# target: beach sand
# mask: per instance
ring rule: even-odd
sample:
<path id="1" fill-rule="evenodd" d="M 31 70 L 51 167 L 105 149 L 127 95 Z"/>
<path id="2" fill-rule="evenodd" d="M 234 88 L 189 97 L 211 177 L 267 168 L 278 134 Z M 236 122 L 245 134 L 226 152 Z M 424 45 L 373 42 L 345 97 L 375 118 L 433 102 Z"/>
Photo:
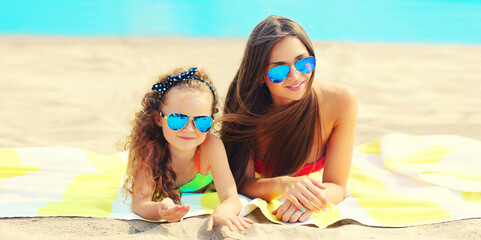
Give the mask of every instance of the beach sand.
<path id="1" fill-rule="evenodd" d="M 223 101 L 227 88 L 238 68 L 246 41 L 242 39 L 141 38 L 72 38 L 12 37 L 2 36 L 0 40 L 0 147 L 5 148 L 61 145 L 87 149 L 106 154 L 120 151 L 121 140 L 129 133 L 131 120 L 140 107 L 140 100 L 158 75 L 179 66 L 196 66 L 206 70 L 214 81 Z M 481 68 L 479 62 L 481 58 L 481 46 L 337 43 L 314 41 L 317 60 L 316 79 L 344 84 L 352 87 L 359 97 L 359 109 L 356 145 L 378 139 L 387 133 L 398 132 L 416 135 L 431 134 L 455 134 L 481 140 Z M 56 217 L 48 218 L 18 218 L 0 219 L 0 239 L 156 239 L 160 238 L 183 239 L 321 239 L 481 239 L 481 218 L 401 228 L 384 228 L 364 226 L 351 221 L 342 221 L 326 229 L 309 226 L 288 227 L 268 222 L 257 209 L 247 217 L 259 222 L 244 232 L 231 232 L 225 227 L 217 227 L 209 234 L 204 233 L 207 216 L 189 218 L 177 223 L 155 223 L 109 219 Z"/>

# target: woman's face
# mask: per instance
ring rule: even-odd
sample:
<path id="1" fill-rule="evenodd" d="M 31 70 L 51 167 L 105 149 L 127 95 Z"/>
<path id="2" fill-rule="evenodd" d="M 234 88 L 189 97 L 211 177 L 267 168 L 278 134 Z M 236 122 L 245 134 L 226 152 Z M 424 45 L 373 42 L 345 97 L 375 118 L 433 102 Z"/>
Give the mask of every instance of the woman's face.
<path id="1" fill-rule="evenodd" d="M 313 72 L 307 74 L 300 72 L 295 68 L 294 63 L 299 60 L 311 56 L 303 43 L 295 36 L 287 36 L 275 43 L 270 54 L 268 67 L 265 74 L 264 81 L 269 90 L 270 91 L 273 103 L 278 106 L 286 105 L 294 101 L 300 100 L 304 95 L 306 91 L 308 83 Z M 289 65 L 289 72 L 286 78 L 281 82 L 275 83 L 270 80 L 267 73 L 271 69 L 281 65 Z"/>

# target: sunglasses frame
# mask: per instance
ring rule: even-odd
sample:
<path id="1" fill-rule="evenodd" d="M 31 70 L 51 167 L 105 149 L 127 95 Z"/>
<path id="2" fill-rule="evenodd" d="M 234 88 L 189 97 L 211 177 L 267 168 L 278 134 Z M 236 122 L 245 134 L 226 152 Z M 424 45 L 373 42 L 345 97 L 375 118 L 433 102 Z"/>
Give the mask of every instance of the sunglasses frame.
<path id="1" fill-rule="evenodd" d="M 204 133 L 208 132 L 212 127 L 214 122 L 214 120 L 212 116 L 207 116 L 203 115 L 199 116 L 190 117 L 184 114 L 178 113 L 172 113 L 166 116 L 161 112 L 160 113 L 159 112 L 160 116 L 161 117 L 167 120 L 167 124 L 171 130 L 177 131 L 183 129 L 192 118 L 193 122 L 193 123 L 196 129 L 201 132 Z M 180 115 L 181 117 L 183 116 L 188 118 L 184 125 L 181 128 L 177 129 L 173 129 L 169 124 L 169 117 L 175 114 Z M 211 119 L 211 124 L 207 130 L 203 131 L 200 130 L 196 123 L 196 119 L 198 119 L 201 117 L 206 117 Z"/>
<path id="2" fill-rule="evenodd" d="M 296 70 L 302 73 L 307 74 L 313 72 L 316 66 L 316 60 L 313 56 L 309 56 L 304 58 L 303 58 L 296 61 L 292 63 L 287 64 L 279 65 L 268 70 L 267 75 L 270 81 L 274 83 L 280 83 L 284 81 L 286 79 L 290 72 L 290 66 L 294 64 Z M 270 70 L 284 68 L 287 66 L 287 72 L 282 80 L 273 79 L 274 77 L 271 78 L 271 75 L 275 74 L 270 72 L 272 71 Z M 312 66 L 312 70 L 308 72 L 303 72 L 304 69 L 299 70 L 296 65 L 301 61 L 303 61 L 304 60 L 309 62 L 309 61 L 312 57 L 313 61 L 314 62 L 310 62 Z M 283 71 L 281 70 L 276 70 L 279 71 Z M 279 74 L 281 73 L 276 73 Z"/>

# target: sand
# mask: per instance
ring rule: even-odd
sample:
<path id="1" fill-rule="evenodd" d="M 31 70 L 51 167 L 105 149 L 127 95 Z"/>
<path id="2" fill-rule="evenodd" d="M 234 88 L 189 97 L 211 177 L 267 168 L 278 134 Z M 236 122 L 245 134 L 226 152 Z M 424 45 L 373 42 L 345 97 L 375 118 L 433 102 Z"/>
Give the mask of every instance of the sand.
<path id="1" fill-rule="evenodd" d="M 157 74 L 162 73 L 178 66 L 195 66 L 205 69 L 214 80 L 222 100 L 241 60 L 246 39 L 135 38 L 68 38 L 10 37 L 2 36 L 0 40 L 0 148 L 62 145 L 88 149 L 101 153 L 114 153 L 120 150 L 119 143 L 129 132 L 134 112 L 138 110 L 142 96 L 149 89 Z M 318 62 L 316 79 L 344 84 L 352 87 L 359 97 L 359 111 L 356 144 L 365 143 L 379 138 L 388 133 L 399 132 L 416 135 L 431 134 L 455 134 L 481 140 L 481 66 L 481 46 L 337 43 L 314 41 Z M 183 239 L 291 239 L 295 238 L 352 239 L 481 239 L 481 218 L 402 228 L 383 228 L 364 226 L 351 221 L 343 221 L 323 230 L 310 226 L 287 227 L 268 222 L 257 210 L 248 216 L 258 223 L 244 232 L 230 232 L 224 227 L 217 227 L 209 234 L 204 233 L 206 216 L 189 218 L 177 223 L 154 223 L 108 219 L 54 217 L 50 218 L 20 218 L 0 219 L 0 239 L 156 239 L 160 238 Z"/>

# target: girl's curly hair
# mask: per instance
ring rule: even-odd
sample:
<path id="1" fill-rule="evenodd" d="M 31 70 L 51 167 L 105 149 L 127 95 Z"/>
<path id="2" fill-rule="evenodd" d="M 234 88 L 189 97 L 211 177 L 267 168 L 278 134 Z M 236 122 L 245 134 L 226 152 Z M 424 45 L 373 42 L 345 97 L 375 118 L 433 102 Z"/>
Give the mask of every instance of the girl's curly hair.
<path id="1" fill-rule="evenodd" d="M 172 86 L 161 96 L 159 92 L 154 91 L 150 91 L 146 93 L 142 101 L 142 110 L 136 113 L 134 121 L 132 122 L 133 128 L 125 143 L 124 147 L 129 153 L 127 170 L 123 188 L 124 193 L 134 194 L 136 181 L 135 180 L 138 176 L 139 170 L 143 168 L 147 169 L 145 176 L 154 187 L 154 191 L 152 194 L 152 201 L 158 201 L 166 197 L 170 198 L 176 203 L 180 203 L 181 193 L 178 189 L 175 183 L 176 175 L 171 166 L 171 160 L 167 140 L 164 138 L 162 130 L 156 123 L 154 119 L 154 114 L 158 114 L 161 107 L 165 102 L 165 97 L 169 91 L 173 88 L 198 91 L 204 93 L 213 94 L 206 83 L 193 79 L 187 79 Z M 167 74 L 159 76 L 157 83 L 167 81 L 168 75 L 176 75 L 180 73 L 185 72 L 188 68 L 178 68 Z M 207 74 L 200 69 L 193 75 L 206 81 L 212 86 L 212 90 L 216 93 L 215 89 Z M 217 96 L 212 104 L 212 115 L 218 112 L 217 103 Z"/>

